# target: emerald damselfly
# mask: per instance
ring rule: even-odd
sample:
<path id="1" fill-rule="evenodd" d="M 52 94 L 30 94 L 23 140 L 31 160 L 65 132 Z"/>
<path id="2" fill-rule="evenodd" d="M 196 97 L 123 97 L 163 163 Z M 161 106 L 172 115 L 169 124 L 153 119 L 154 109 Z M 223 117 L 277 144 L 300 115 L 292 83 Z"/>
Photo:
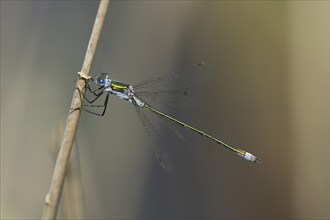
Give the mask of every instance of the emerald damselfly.
<path id="1" fill-rule="evenodd" d="M 154 79 L 147 80 L 139 84 L 133 86 L 133 85 L 112 80 L 107 73 L 102 73 L 94 79 L 91 77 L 91 81 L 95 81 L 97 88 L 93 90 L 87 81 L 87 90 L 95 96 L 91 99 L 90 99 L 85 96 L 85 100 L 89 103 L 88 107 L 102 107 L 103 109 L 101 113 L 93 112 L 87 109 L 83 109 L 86 111 L 96 115 L 103 116 L 106 110 L 110 93 L 133 104 L 151 140 L 154 152 L 162 167 L 166 170 L 171 170 L 171 165 L 166 151 L 162 148 L 159 140 L 159 136 L 148 118 L 141 110 L 145 109 L 172 122 L 182 126 L 207 138 L 228 149 L 247 160 L 257 163 L 260 163 L 260 159 L 248 152 L 234 147 L 205 132 L 179 120 L 153 107 L 144 101 L 144 97 L 147 97 L 154 101 L 161 103 L 167 102 L 168 104 L 176 106 L 178 105 L 182 106 L 189 105 L 189 101 L 185 98 L 186 94 L 183 90 L 197 85 L 212 75 L 213 69 L 211 65 L 201 62 L 175 71 L 164 75 Z M 93 103 L 100 98 L 103 94 L 107 94 L 102 105 L 94 105 Z M 171 92 L 171 96 L 167 94 Z"/>

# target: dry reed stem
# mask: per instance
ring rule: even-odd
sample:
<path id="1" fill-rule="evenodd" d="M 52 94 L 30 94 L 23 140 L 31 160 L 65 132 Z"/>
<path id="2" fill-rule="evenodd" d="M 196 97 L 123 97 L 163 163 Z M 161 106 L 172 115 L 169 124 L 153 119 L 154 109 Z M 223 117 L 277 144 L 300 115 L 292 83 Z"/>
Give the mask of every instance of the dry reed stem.
<path id="1" fill-rule="evenodd" d="M 73 144 L 75 135 L 77 128 L 80 115 L 80 109 L 83 103 L 82 94 L 86 93 L 85 92 L 86 81 L 89 77 L 89 74 L 99 38 L 102 28 L 110 0 L 101 0 L 91 35 L 82 68 L 80 74 L 80 76 L 76 84 L 76 88 L 74 92 L 69 113 L 67 120 L 65 129 L 60 150 L 57 159 L 49 191 L 46 196 L 45 201 L 44 211 L 42 215 L 42 219 L 55 219 L 57 214 L 61 193 L 63 188 L 66 170 Z"/>
<path id="2" fill-rule="evenodd" d="M 59 205 L 59 210 L 57 216 L 62 213 L 62 216 L 57 218 L 66 219 L 86 219 L 85 209 L 86 210 L 85 204 L 85 200 L 83 190 L 83 184 L 81 175 L 81 171 L 79 155 L 79 150 L 78 141 L 76 137 L 75 139 L 67 167 L 61 199 L 61 203 Z M 65 127 L 65 122 L 64 120 L 52 131 L 51 140 L 51 146 L 50 153 L 55 165 L 58 153 L 60 149 L 61 142 L 63 135 Z"/>

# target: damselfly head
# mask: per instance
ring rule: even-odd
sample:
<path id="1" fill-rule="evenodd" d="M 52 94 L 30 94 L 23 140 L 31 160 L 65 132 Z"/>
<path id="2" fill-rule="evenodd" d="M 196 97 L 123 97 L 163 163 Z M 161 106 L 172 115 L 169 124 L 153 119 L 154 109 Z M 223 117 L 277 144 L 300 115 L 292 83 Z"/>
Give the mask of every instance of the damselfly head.
<path id="1" fill-rule="evenodd" d="M 98 86 L 105 86 L 107 84 L 108 80 L 108 74 L 106 73 L 102 73 L 98 76 L 97 76 L 95 81 Z"/>

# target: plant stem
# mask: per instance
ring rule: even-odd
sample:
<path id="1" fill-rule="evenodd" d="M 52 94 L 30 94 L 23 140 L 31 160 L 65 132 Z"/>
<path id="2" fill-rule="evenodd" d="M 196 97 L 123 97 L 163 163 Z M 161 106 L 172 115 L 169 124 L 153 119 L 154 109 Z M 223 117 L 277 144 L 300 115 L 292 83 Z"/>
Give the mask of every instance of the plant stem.
<path id="1" fill-rule="evenodd" d="M 42 219 L 55 219 L 57 214 L 60 198 L 64 183 L 66 170 L 68 162 L 72 148 L 77 128 L 80 115 L 80 111 L 83 101 L 82 94 L 85 94 L 86 79 L 88 79 L 91 66 L 95 53 L 97 45 L 104 21 L 110 0 L 101 0 L 91 35 L 84 60 L 79 79 L 78 79 L 76 84 L 76 88 L 74 92 L 69 113 L 67 120 L 61 145 L 58 155 L 49 191 L 46 196 L 45 202 L 44 211 L 42 215 Z"/>

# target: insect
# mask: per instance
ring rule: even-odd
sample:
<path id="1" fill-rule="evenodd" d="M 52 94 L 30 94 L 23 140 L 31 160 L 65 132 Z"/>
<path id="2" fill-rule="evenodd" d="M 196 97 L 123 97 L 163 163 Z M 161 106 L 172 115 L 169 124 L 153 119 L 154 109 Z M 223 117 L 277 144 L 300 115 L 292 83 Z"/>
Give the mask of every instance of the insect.
<path id="1" fill-rule="evenodd" d="M 102 107 L 103 109 L 101 113 L 96 113 L 86 109 L 83 109 L 86 111 L 96 115 L 103 116 L 107 108 L 109 94 L 114 95 L 133 104 L 151 140 L 154 152 L 162 167 L 166 170 L 170 170 L 171 168 L 168 155 L 165 150 L 161 147 L 158 135 L 156 131 L 148 118 L 141 110 L 145 109 L 153 113 L 174 123 L 182 126 L 207 138 L 228 149 L 247 160 L 257 163 L 261 162 L 259 158 L 250 153 L 232 146 L 203 131 L 196 128 L 169 115 L 153 107 L 144 101 L 144 97 L 147 97 L 154 101 L 161 103 L 168 102 L 166 103 L 175 106 L 179 105 L 182 106 L 189 105 L 189 101 L 184 97 L 188 94 L 182 91 L 185 89 L 195 86 L 209 77 L 212 73 L 213 69 L 209 64 L 201 62 L 192 65 L 164 75 L 157 78 L 148 80 L 134 86 L 130 84 L 112 80 L 107 73 L 102 73 L 94 79 L 90 79 L 96 83 L 97 88 L 92 90 L 88 82 L 87 85 L 87 90 L 95 96 L 91 99 L 85 98 L 90 107 Z M 94 102 L 99 99 L 103 95 L 105 95 L 104 103 L 101 105 L 93 105 Z"/>

